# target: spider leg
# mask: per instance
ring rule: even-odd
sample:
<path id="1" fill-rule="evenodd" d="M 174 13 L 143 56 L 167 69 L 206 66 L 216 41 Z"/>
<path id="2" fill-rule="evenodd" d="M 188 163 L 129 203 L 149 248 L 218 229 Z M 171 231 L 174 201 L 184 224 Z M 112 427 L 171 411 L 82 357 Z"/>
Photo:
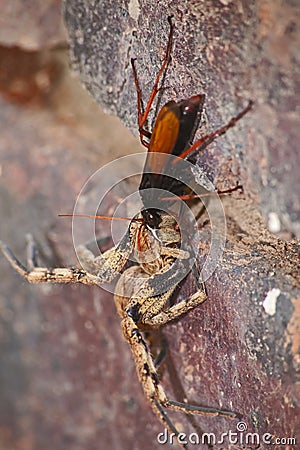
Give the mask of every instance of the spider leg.
<path id="1" fill-rule="evenodd" d="M 163 362 L 167 355 L 168 348 L 168 344 L 167 340 L 163 334 L 161 334 L 160 339 L 161 343 L 161 347 L 159 352 L 156 357 L 154 361 L 155 368 L 158 369 Z"/>
<path id="2" fill-rule="evenodd" d="M 143 387 L 145 394 L 151 405 L 153 410 L 160 420 L 164 427 L 177 436 L 180 434 L 168 416 L 164 408 L 164 403 L 168 402 L 168 400 L 161 385 L 148 347 L 141 333 L 132 319 L 126 316 L 122 321 L 122 328 L 124 336 L 129 343 L 135 360 L 139 379 Z M 187 448 L 184 445 L 183 448 Z"/>
<path id="3" fill-rule="evenodd" d="M 229 418 L 239 418 L 240 416 L 238 413 L 230 411 L 222 410 L 215 408 L 191 405 L 175 401 L 169 400 L 162 406 L 167 408 L 187 414 L 196 415 L 196 414 L 203 415 L 213 416 L 214 417 L 219 416 Z"/>
<path id="4" fill-rule="evenodd" d="M 18 260 L 12 252 L 4 243 L 0 241 L 0 249 L 5 257 L 9 262 L 14 269 L 22 276 L 26 278 L 27 278 L 28 273 L 29 273 L 26 267 L 19 261 Z"/>
<path id="5" fill-rule="evenodd" d="M 142 281 L 141 279 L 145 280 L 150 277 L 144 272 L 140 266 L 132 266 L 126 270 L 126 276 L 121 276 L 115 288 L 114 298 L 117 310 L 121 318 L 125 318 L 125 311 L 132 298 L 136 295 Z M 156 353 L 154 361 L 154 365 L 157 369 L 161 365 L 167 354 L 168 343 L 161 330 L 153 329 L 149 329 L 143 334 L 148 344 L 150 349 L 154 348 L 159 350 Z"/>
<path id="6" fill-rule="evenodd" d="M 161 329 L 150 329 L 144 332 L 144 337 L 146 341 L 151 352 L 154 363 L 155 368 L 158 370 L 167 356 L 168 348 L 168 344 L 167 340 L 161 331 Z"/>
<path id="7" fill-rule="evenodd" d="M 13 268 L 30 283 L 52 282 L 55 283 L 79 283 L 91 285 L 95 285 L 99 284 L 99 279 L 95 276 L 92 275 L 81 269 L 75 268 L 56 268 L 50 269 L 42 267 L 37 267 L 33 265 L 36 262 L 35 257 L 31 252 L 35 252 L 33 241 L 30 240 L 28 254 L 30 255 L 30 259 L 28 262 L 29 270 L 17 259 L 13 253 L 4 243 L 0 242 L 0 249 Z"/>
<path id="8" fill-rule="evenodd" d="M 180 433 L 169 418 L 166 412 L 160 403 L 154 398 L 152 402 L 151 403 L 153 410 L 155 411 L 157 415 L 168 430 L 169 432 L 174 433 L 177 438 L 180 434 Z M 187 446 L 181 442 L 178 442 L 181 447 L 185 450 L 187 449 Z"/>
<path id="9" fill-rule="evenodd" d="M 145 277 L 137 284 L 133 293 L 131 289 L 127 290 L 125 285 L 122 291 L 121 297 L 130 297 L 126 304 L 122 317 L 126 314 L 132 317 L 135 322 L 142 327 L 152 327 L 157 328 L 179 317 L 200 304 L 206 299 L 205 289 L 203 285 L 199 280 L 199 268 L 193 265 L 193 271 L 196 281 L 198 290 L 194 295 L 170 307 L 168 306 L 170 299 L 178 284 L 178 277 L 184 268 L 184 260 L 177 259 L 176 264 L 168 263 L 153 275 Z M 173 258 L 179 251 L 181 256 L 187 257 L 188 253 L 178 249 L 166 249 L 172 252 Z M 129 272 L 126 271 L 123 279 L 130 280 Z M 135 279 L 141 276 L 142 270 L 134 274 Z M 158 294 L 154 293 L 159 286 L 160 291 Z"/>
<path id="10" fill-rule="evenodd" d="M 77 254 L 83 267 L 81 268 L 74 267 L 66 268 L 53 268 L 39 267 L 37 263 L 37 250 L 32 236 L 28 234 L 27 241 L 27 267 L 22 264 L 5 244 L 0 242 L 0 249 L 13 268 L 22 276 L 32 283 L 50 282 L 55 283 L 80 283 L 90 285 L 99 285 L 99 284 L 112 281 L 119 273 L 122 269 L 128 258 L 131 251 L 136 230 L 137 230 L 134 223 L 126 233 L 118 245 L 97 257 L 84 246 L 77 247 Z"/>
<path id="11" fill-rule="evenodd" d="M 37 251 L 36 245 L 34 241 L 33 237 L 31 234 L 27 234 L 26 236 L 27 246 L 27 265 L 30 271 L 34 270 L 37 266 L 38 268 L 37 256 L 38 252 Z"/>
<path id="12" fill-rule="evenodd" d="M 163 310 L 157 314 L 151 317 L 144 313 L 142 321 L 148 326 L 156 327 L 160 327 L 173 320 L 180 318 L 185 313 L 199 305 L 206 300 L 206 294 L 205 287 L 204 283 L 200 279 L 200 271 L 196 260 L 195 263 L 192 267 L 192 272 L 195 279 L 196 283 L 198 289 L 196 293 L 184 300 L 183 300 L 167 309 Z"/>
<path id="13" fill-rule="evenodd" d="M 147 326 L 158 327 L 162 326 L 171 321 L 177 319 L 190 310 L 201 304 L 206 298 L 205 291 L 199 290 L 195 294 L 188 298 L 172 306 L 168 309 L 166 311 L 162 311 L 154 316 L 148 319 L 146 315 L 142 320 Z"/>
<path id="14" fill-rule="evenodd" d="M 167 415 L 163 408 L 168 408 L 175 411 L 179 411 L 187 414 L 196 415 L 221 416 L 229 418 L 235 418 L 239 416 L 236 413 L 215 408 L 197 406 L 169 400 L 161 384 L 148 347 L 137 325 L 131 317 L 125 316 L 122 321 L 122 328 L 125 339 L 129 342 L 136 364 L 138 376 L 144 390 L 146 396 L 151 404 L 152 408 L 166 428 L 177 436 L 179 434 Z"/>
<path id="15" fill-rule="evenodd" d="M 98 284 L 103 283 L 108 283 L 114 280 L 120 272 L 128 259 L 130 251 L 130 249 L 126 252 L 123 253 L 117 246 L 113 248 L 108 250 L 99 256 L 95 257 L 93 253 L 84 246 L 80 245 L 76 250 L 77 256 L 81 264 L 88 273 L 94 274 L 95 277 L 98 278 Z"/>
<path id="16" fill-rule="evenodd" d="M 215 408 L 197 406 L 169 400 L 162 386 L 149 348 L 141 332 L 157 328 L 178 317 L 203 302 L 206 296 L 202 283 L 198 282 L 199 290 L 192 296 L 169 308 L 167 306 L 170 298 L 175 289 L 174 285 L 165 293 L 153 297 L 149 296 L 152 281 L 154 276 L 147 275 L 140 266 L 133 266 L 126 271 L 120 279 L 116 287 L 115 299 L 119 313 L 122 318 L 122 327 L 123 335 L 130 345 L 136 365 L 138 376 L 146 396 L 156 414 L 162 423 L 171 433 L 179 434 L 172 422 L 168 417 L 164 409 L 165 408 L 193 415 L 221 416 L 231 418 L 237 417 L 236 413 Z M 199 275 L 196 271 L 194 275 L 199 279 Z M 146 295 L 148 292 L 148 296 L 142 298 L 141 294 Z M 166 270 L 165 266 L 162 270 Z"/>

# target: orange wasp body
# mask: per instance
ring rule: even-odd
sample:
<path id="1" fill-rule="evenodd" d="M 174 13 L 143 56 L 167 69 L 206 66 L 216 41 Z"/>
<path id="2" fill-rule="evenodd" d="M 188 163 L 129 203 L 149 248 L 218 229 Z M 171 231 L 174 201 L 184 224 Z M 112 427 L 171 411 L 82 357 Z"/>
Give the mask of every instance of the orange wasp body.
<path id="1" fill-rule="evenodd" d="M 187 186 L 176 177 L 172 177 L 162 174 L 168 165 L 176 165 L 176 161 L 169 159 L 167 155 L 172 155 L 195 164 L 197 153 L 205 148 L 216 138 L 226 133 L 228 129 L 232 127 L 252 108 L 253 102 L 249 102 L 246 108 L 224 126 L 192 143 L 201 120 L 205 98 L 205 94 L 200 94 L 178 101 L 170 101 L 163 106 L 158 115 L 151 133 L 144 129 L 147 118 L 155 97 L 161 88 L 159 82 L 170 61 L 174 24 L 169 16 L 170 32 L 165 57 L 156 78 L 151 94 L 144 112 L 143 113 L 142 94 L 135 66 L 135 60 L 131 59 L 137 93 L 138 109 L 138 123 L 141 143 L 147 147 L 148 151 L 141 181 L 139 188 L 142 201 L 144 196 L 143 191 L 150 188 L 165 190 L 179 197 L 186 199 Z M 160 212 L 154 208 L 145 208 L 142 212 L 142 216 L 148 226 L 154 229 L 160 224 Z M 168 173 L 172 173 L 172 168 L 168 168 Z M 159 152 L 160 158 L 156 157 Z M 148 138 L 147 142 L 144 137 Z"/>

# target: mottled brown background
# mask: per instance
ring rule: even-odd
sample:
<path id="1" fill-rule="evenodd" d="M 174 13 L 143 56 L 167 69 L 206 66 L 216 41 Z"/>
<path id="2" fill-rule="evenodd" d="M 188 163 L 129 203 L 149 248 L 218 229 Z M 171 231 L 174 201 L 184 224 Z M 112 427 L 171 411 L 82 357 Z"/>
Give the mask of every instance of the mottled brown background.
<path id="1" fill-rule="evenodd" d="M 141 82 L 146 97 L 165 47 L 167 35 L 167 15 L 173 13 L 176 25 L 173 61 L 167 76 L 163 101 L 203 92 L 207 94 L 204 130 L 211 130 L 224 123 L 252 98 L 256 102 L 253 111 L 235 128 L 205 151 L 198 161 L 220 188 L 230 187 L 238 180 L 244 187 L 244 193 L 225 199 L 228 229 L 226 249 L 222 261 L 207 285 L 208 301 L 181 320 L 164 328 L 170 347 L 163 380 L 168 392 L 179 400 L 187 396 L 190 402 L 233 409 L 241 413 L 249 431 L 281 437 L 295 437 L 299 428 L 299 249 L 294 239 L 299 233 L 299 110 L 299 81 L 300 7 L 297 1 L 246 1 L 90 2 L 67 0 L 63 7 L 70 39 L 73 67 L 96 100 L 108 111 L 116 114 L 136 133 L 136 101 L 129 61 L 131 56 L 137 56 Z M 145 450 L 159 448 L 154 437 L 163 429 L 145 400 L 138 382 L 129 349 L 122 338 L 118 319 L 111 295 L 100 289 L 77 286 L 28 286 L 1 257 L 0 328 L 0 449 L 24 450 L 57 449 L 88 449 Z M 59 1 L 1 1 L 0 34 L 0 149 L 1 164 L 0 193 L 1 228 L 0 237 L 25 262 L 25 233 L 33 233 L 50 265 L 54 246 L 64 264 L 74 264 L 76 259 L 72 244 L 70 220 L 56 217 L 59 212 L 70 212 L 81 186 L 95 170 L 111 159 L 141 150 L 136 139 L 115 118 L 104 115 L 68 68 L 68 35 L 62 23 Z M 172 420 L 186 432 L 201 431 L 220 433 L 236 429 L 236 423 L 224 419 L 196 418 L 192 423 L 176 413 Z M 279 289 L 275 314 L 271 317 L 263 307 L 263 301 L 273 288 Z M 269 232 L 271 212 L 280 220 L 281 229 L 277 236 Z M 208 230 L 203 227 L 201 255 L 207 252 Z M 221 448 L 235 449 L 243 447 L 226 443 Z M 278 449 L 298 448 L 282 444 Z M 260 449 L 270 448 L 262 442 Z"/>

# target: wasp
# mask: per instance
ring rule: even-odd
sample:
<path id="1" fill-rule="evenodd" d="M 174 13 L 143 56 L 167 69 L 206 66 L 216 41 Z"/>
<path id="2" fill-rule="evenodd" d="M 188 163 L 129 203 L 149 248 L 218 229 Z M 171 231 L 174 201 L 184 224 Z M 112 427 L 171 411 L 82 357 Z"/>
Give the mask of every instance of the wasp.
<path id="1" fill-rule="evenodd" d="M 81 245 L 76 249 L 81 265 L 77 267 L 49 269 L 38 265 L 36 259 L 36 249 L 32 237 L 28 242 L 28 263 L 26 268 L 3 242 L 0 247 L 4 255 L 16 271 L 31 283 L 79 283 L 98 286 L 113 281 L 120 275 L 116 285 L 114 297 L 117 309 L 121 319 L 121 325 L 124 337 L 129 344 L 136 364 L 137 372 L 145 394 L 158 418 L 168 430 L 178 436 L 178 431 L 168 416 L 165 409 L 169 409 L 186 413 L 234 418 L 238 417 L 237 413 L 216 408 L 191 405 L 169 399 L 162 386 L 145 334 L 176 319 L 202 303 L 206 298 L 205 288 L 199 277 L 197 264 L 193 258 L 193 248 L 188 238 L 184 246 L 181 225 L 186 219 L 180 208 L 174 215 L 170 211 L 175 199 L 166 197 L 165 192 L 182 199 L 186 199 L 188 187 L 182 180 L 171 176 L 177 165 L 179 160 L 186 160 L 194 164 L 196 155 L 214 140 L 236 124 L 252 107 L 252 102 L 226 125 L 192 143 L 202 116 L 205 94 L 200 94 L 178 101 L 171 100 L 161 108 L 151 133 L 146 128 L 146 122 L 154 101 L 161 88 L 160 83 L 170 62 L 174 25 L 172 17 L 168 18 L 170 28 L 168 42 L 164 58 L 145 109 L 143 108 L 142 93 L 139 83 L 134 58 L 131 62 L 137 94 L 138 126 L 141 142 L 148 150 L 139 190 L 144 206 L 138 216 L 132 219 L 125 234 L 118 244 L 97 257 L 85 246 Z M 191 296 L 177 303 L 171 302 L 178 285 L 178 278 L 191 270 L 194 274 L 198 290 Z M 162 192 L 155 199 L 162 207 L 153 206 L 152 189 Z M 140 256 L 133 265 L 127 267 L 128 261 L 133 254 Z"/>

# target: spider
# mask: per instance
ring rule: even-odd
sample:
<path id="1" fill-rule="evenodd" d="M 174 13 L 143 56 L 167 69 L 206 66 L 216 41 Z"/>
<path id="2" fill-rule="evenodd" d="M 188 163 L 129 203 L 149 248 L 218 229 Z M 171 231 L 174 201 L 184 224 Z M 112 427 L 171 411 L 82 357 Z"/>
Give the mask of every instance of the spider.
<path id="1" fill-rule="evenodd" d="M 136 365 L 138 376 L 145 394 L 153 409 L 164 426 L 178 437 L 179 433 L 165 411 L 166 408 L 189 414 L 199 414 L 237 418 L 237 413 L 214 408 L 191 405 L 168 399 L 160 381 L 155 364 L 144 334 L 180 317 L 203 302 L 206 298 L 205 288 L 199 277 L 197 263 L 190 263 L 194 252 L 189 239 L 182 245 L 181 219 L 167 212 L 151 207 L 146 206 L 137 216 L 132 219 L 125 234 L 118 244 L 97 257 L 85 246 L 81 245 L 76 250 L 82 267 L 48 269 L 37 265 L 36 249 L 32 236 L 28 240 L 28 258 L 27 267 L 23 266 L 5 244 L 0 242 L 0 248 L 14 269 L 31 283 L 79 283 L 98 286 L 103 283 L 113 281 L 121 273 L 120 277 L 116 285 L 114 298 L 117 310 L 121 318 L 121 325 L 124 337 L 130 345 Z M 200 121 L 204 99 L 204 95 L 200 94 L 178 102 L 172 101 L 167 103 L 159 113 L 151 133 L 145 129 L 145 124 L 154 99 L 161 88 L 159 84 L 169 63 L 174 29 L 173 18 L 169 17 L 170 32 L 166 52 L 145 110 L 144 108 L 134 60 L 131 60 L 138 99 L 138 123 L 141 143 L 149 149 L 140 187 L 142 200 L 148 186 L 161 187 L 185 199 L 186 189 L 182 182 L 160 175 L 160 169 L 165 161 L 157 163 L 155 153 L 171 154 L 191 161 L 195 152 L 203 149 L 217 137 L 223 134 L 251 109 L 252 102 L 225 126 L 191 144 Z M 198 290 L 191 296 L 174 304 L 170 301 L 178 285 L 178 278 L 183 272 L 187 273 L 192 269 Z M 136 258 L 137 263 L 128 268 L 127 263 L 130 257 L 147 254 L 147 258 Z M 158 173 L 149 175 L 149 169 L 155 167 Z M 187 447 L 179 441 L 182 448 Z"/>
<path id="2" fill-rule="evenodd" d="M 131 254 L 138 248 L 138 252 L 148 252 L 147 261 L 130 267 L 123 272 L 116 285 L 114 299 L 119 314 L 122 320 L 121 324 L 124 337 L 131 346 L 137 369 L 138 376 L 146 396 L 155 412 L 165 427 L 177 436 L 180 434 L 165 412 L 166 408 L 190 414 L 201 414 L 233 418 L 237 417 L 237 413 L 206 407 L 193 406 L 175 401 L 168 398 L 160 382 L 156 367 L 143 333 L 161 326 L 179 317 L 200 304 L 206 299 L 205 287 L 199 282 L 197 292 L 190 297 L 170 307 L 169 301 L 177 286 L 176 277 L 184 268 L 189 256 L 188 251 L 175 247 L 181 243 L 180 233 L 177 229 L 175 219 L 167 214 L 161 216 L 161 222 L 159 230 L 161 234 L 161 241 L 157 240 L 144 222 L 141 215 L 131 222 L 126 233 L 117 246 L 107 251 L 100 256 L 95 258 L 92 252 L 84 246 L 77 247 L 77 254 L 80 261 L 84 261 L 84 266 L 89 268 L 88 272 L 81 268 L 57 268 L 51 269 L 39 267 L 36 260 L 36 247 L 32 237 L 28 235 L 27 263 L 28 269 L 19 262 L 11 251 L 5 244 L 0 242 L 0 248 L 5 256 L 16 271 L 31 283 L 51 282 L 56 283 L 80 283 L 90 285 L 98 285 L 104 282 L 111 282 L 123 268 Z M 160 282 L 160 289 L 165 290 L 163 294 L 155 295 L 158 278 Z"/>

